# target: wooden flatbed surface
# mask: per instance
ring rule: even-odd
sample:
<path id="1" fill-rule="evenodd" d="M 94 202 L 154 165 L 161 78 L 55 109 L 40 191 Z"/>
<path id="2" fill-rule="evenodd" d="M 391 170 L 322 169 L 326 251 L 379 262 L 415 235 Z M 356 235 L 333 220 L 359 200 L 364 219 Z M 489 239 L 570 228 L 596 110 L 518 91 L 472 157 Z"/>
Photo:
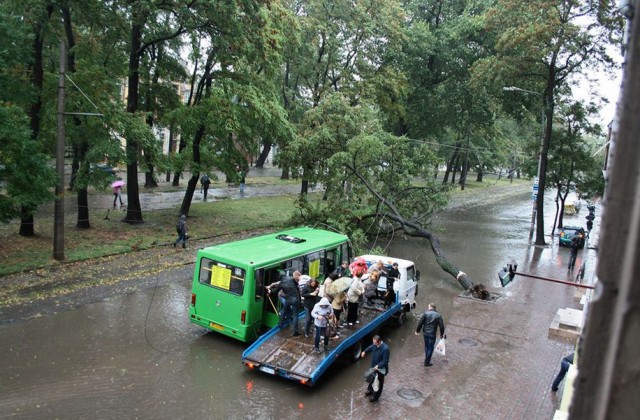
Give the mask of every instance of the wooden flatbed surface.
<path id="1" fill-rule="evenodd" d="M 328 352 L 323 351 L 323 340 L 320 344 L 321 353 L 314 353 L 314 346 L 315 326 L 311 327 L 311 333 L 308 338 L 304 337 L 304 316 L 299 319 L 299 326 L 300 336 L 293 337 L 291 325 L 279 331 L 270 338 L 266 340 L 250 354 L 249 358 L 261 364 L 285 370 L 301 376 L 310 377 L 324 358 L 332 356 L 332 350 L 342 343 L 346 341 L 381 314 L 385 312 L 380 301 L 372 307 L 365 304 L 362 308 L 359 318 L 360 323 L 352 326 L 346 325 L 338 330 L 339 338 L 330 339 Z"/>

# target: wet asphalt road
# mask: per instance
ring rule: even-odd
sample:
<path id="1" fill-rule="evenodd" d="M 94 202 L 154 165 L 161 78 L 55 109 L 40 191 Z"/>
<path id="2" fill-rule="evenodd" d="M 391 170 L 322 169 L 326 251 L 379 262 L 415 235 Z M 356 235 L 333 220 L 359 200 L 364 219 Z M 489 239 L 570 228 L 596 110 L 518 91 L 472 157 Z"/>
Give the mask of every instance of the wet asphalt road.
<path id="1" fill-rule="evenodd" d="M 380 404 L 373 407 L 361 396 L 365 386 L 361 376 L 370 363 L 368 359 L 349 365 L 339 364 L 331 369 L 314 389 L 247 370 L 241 363 L 241 355 L 246 345 L 190 325 L 187 310 L 190 294 L 190 272 L 182 269 L 171 284 L 109 299 L 58 314 L 0 327 L 0 418 L 226 418 L 236 419 L 313 417 L 317 418 L 428 417 L 425 413 L 433 413 L 434 418 L 478 418 L 478 413 L 462 408 L 455 417 L 443 410 L 447 402 L 431 395 L 438 386 L 447 387 L 443 378 L 458 379 L 451 387 L 452 394 L 439 390 L 453 399 L 478 390 L 461 388 L 474 373 L 440 361 L 440 380 L 427 380 L 419 366 L 422 356 L 422 339 L 413 335 L 419 311 L 400 329 L 384 329 L 382 333 L 392 352 L 390 372 Z M 476 281 L 502 294 L 504 301 L 522 299 L 508 289 L 501 289 L 496 274 L 505 263 L 513 259 L 519 261 L 522 270 L 550 276 L 569 277 L 565 268 L 568 249 L 551 246 L 539 252 L 527 242 L 531 206 L 526 195 L 507 203 L 452 211 L 439 216 L 435 222 L 447 257 Z M 462 291 L 457 282 L 439 269 L 424 241 L 397 236 L 391 243 L 377 243 L 387 247 L 390 254 L 415 261 L 422 274 L 417 309 L 422 310 L 433 300 L 447 322 L 460 317 L 463 312 L 458 294 Z M 541 286 L 518 284 L 527 296 Z M 541 404 L 540 419 L 551 413 L 551 404 Z M 579 255 L 578 266 L 584 257 L 593 259 L 594 252 L 586 250 Z M 490 324 L 491 309 L 480 315 Z M 509 418 L 508 411 L 498 411 L 498 417 Z M 557 299 L 570 299 L 570 294 L 565 291 Z M 486 351 L 507 351 L 498 347 L 491 349 L 487 346 Z M 562 352 L 569 345 L 560 343 Z"/>

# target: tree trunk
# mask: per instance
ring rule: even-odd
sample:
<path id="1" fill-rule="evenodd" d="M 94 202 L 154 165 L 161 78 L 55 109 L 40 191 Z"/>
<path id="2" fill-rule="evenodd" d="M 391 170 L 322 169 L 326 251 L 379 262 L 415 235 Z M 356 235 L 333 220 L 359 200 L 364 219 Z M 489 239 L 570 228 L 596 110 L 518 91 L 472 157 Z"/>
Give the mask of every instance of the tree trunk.
<path id="1" fill-rule="evenodd" d="M 127 212 L 124 221 L 131 224 L 143 223 L 143 219 L 139 197 L 138 174 L 138 157 L 139 147 L 136 139 L 127 137 L 126 142 L 127 172 Z M 132 18 L 131 37 L 129 57 L 128 93 L 127 100 L 127 112 L 133 115 L 137 112 L 138 106 L 139 84 L 139 74 L 140 58 L 139 51 L 141 47 L 142 31 L 142 24 L 137 22 L 138 17 L 134 15 Z"/>
<path id="2" fill-rule="evenodd" d="M 460 144 L 456 142 L 456 145 L 449 161 L 447 164 L 444 177 L 443 180 L 443 184 L 447 184 L 450 172 L 452 171 L 459 151 Z"/>
<path id="3" fill-rule="evenodd" d="M 190 207 L 200 174 L 197 172 L 192 174 L 188 182 L 187 186 L 180 210 L 180 214 L 188 216 Z M 193 145 L 193 162 L 197 167 L 200 163 L 201 159 L 200 154 L 200 145 L 205 132 L 205 125 L 200 125 L 194 136 Z"/>
<path id="4" fill-rule="evenodd" d="M 559 195 L 559 192 L 560 190 L 558 188 L 555 200 L 556 214 L 555 212 L 554 223 L 552 229 L 551 235 L 553 236 L 556 228 L 559 215 L 559 207 L 558 202 L 560 193 Z"/>
<path id="5" fill-rule="evenodd" d="M 90 229 L 91 227 L 89 215 L 88 196 L 87 187 L 78 190 L 77 193 L 78 217 L 77 218 L 76 227 L 80 229 Z"/>
<path id="6" fill-rule="evenodd" d="M 47 14 L 44 21 L 36 23 L 34 29 L 34 37 L 32 47 L 33 59 L 33 63 L 30 69 L 30 79 L 35 92 L 36 98 L 32 103 L 29 112 L 31 135 L 32 141 L 37 141 L 39 135 L 40 121 L 40 114 L 42 106 L 42 92 L 44 76 L 43 65 L 43 50 L 45 26 L 53 11 L 53 4 L 47 4 Z M 34 220 L 33 213 L 36 209 L 30 206 L 21 205 L 21 219 L 19 235 L 27 237 L 31 237 L 35 235 Z"/>
<path id="7" fill-rule="evenodd" d="M 285 180 L 286 180 L 290 179 L 289 172 L 289 166 L 285 164 L 282 166 L 282 170 L 280 179 Z"/>
<path id="8" fill-rule="evenodd" d="M 453 169 L 451 183 L 452 185 L 455 184 L 456 175 L 458 170 L 460 167 L 460 158 L 459 154 L 456 158 L 455 165 L 454 163 Z"/>
<path id="9" fill-rule="evenodd" d="M 476 182 L 483 182 L 483 176 L 484 174 L 483 167 L 481 164 L 478 168 L 477 176 L 476 178 Z"/>
<path id="10" fill-rule="evenodd" d="M 270 140 L 264 140 L 264 142 L 262 150 L 260 153 L 255 165 L 256 168 L 263 168 L 267 158 L 268 158 L 269 154 L 271 150 L 272 144 Z"/>

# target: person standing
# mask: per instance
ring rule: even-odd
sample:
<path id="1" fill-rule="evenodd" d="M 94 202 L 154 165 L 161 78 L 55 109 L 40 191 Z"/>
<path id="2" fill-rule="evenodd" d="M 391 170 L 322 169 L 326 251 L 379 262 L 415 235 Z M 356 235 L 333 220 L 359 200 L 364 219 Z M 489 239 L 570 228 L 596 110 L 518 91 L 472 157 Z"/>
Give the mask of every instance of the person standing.
<path id="1" fill-rule="evenodd" d="M 335 278 L 344 277 L 350 277 L 351 275 L 349 268 L 349 264 L 348 261 L 342 261 L 341 265 L 334 270 L 334 273 L 338 276 Z"/>
<path id="2" fill-rule="evenodd" d="M 574 359 L 574 353 L 572 352 L 571 354 L 563 358 L 561 362 L 561 368 L 558 374 L 554 380 L 552 384 L 552 392 L 556 393 L 561 382 L 564 378 L 569 368 L 573 363 Z"/>
<path id="3" fill-rule="evenodd" d="M 313 317 L 312 316 L 312 312 L 317 302 L 319 292 L 318 283 L 314 278 L 302 287 L 301 291 L 301 295 L 303 299 L 303 305 L 305 309 L 305 316 L 306 314 L 304 334 L 306 338 L 310 334 L 310 330 Z"/>
<path id="4" fill-rule="evenodd" d="M 364 292 L 364 286 L 360 278 L 363 275 L 360 271 L 359 276 L 355 276 L 348 290 L 347 295 L 347 322 L 350 327 L 354 324 L 359 324 L 358 318 L 359 302 L 360 298 Z"/>
<path id="5" fill-rule="evenodd" d="M 293 337 L 300 335 L 298 328 L 298 310 L 301 299 L 300 292 L 296 279 L 285 275 L 284 274 L 277 286 L 273 289 L 276 293 L 282 291 L 284 294 L 284 304 L 281 309 L 280 316 L 279 327 L 283 328 L 285 323 L 289 318 L 293 317 Z M 272 291 L 268 288 L 269 293 Z"/>
<path id="6" fill-rule="evenodd" d="M 245 191 L 246 183 L 246 174 L 244 170 L 242 170 L 238 165 L 236 168 L 238 172 L 238 174 L 240 194 L 243 195 Z"/>
<path id="7" fill-rule="evenodd" d="M 321 351 L 319 349 L 320 337 L 324 336 L 324 349 L 325 351 L 329 350 L 329 335 L 326 330 L 329 321 L 333 316 L 333 311 L 330 303 L 327 298 L 322 298 L 314 307 L 311 312 L 314 319 L 315 331 L 314 350 L 317 354 Z"/>
<path id="8" fill-rule="evenodd" d="M 389 270 L 388 270 L 386 278 L 386 283 L 385 302 L 384 304 L 385 308 L 390 306 L 394 303 L 396 295 L 395 290 L 394 292 L 393 286 L 395 281 L 400 279 L 400 273 L 398 267 L 398 263 L 394 262 Z"/>
<path id="9" fill-rule="evenodd" d="M 346 293 L 344 292 L 339 292 L 332 298 L 331 303 L 332 307 L 335 317 L 337 326 L 339 324 L 341 315 L 344 310 L 344 304 L 347 298 Z"/>
<path id="10" fill-rule="evenodd" d="M 570 257 L 568 266 L 568 270 L 573 270 L 577 258 L 577 254 L 579 249 L 579 238 L 576 234 L 572 239 L 570 246 Z"/>
<path id="11" fill-rule="evenodd" d="M 207 201 L 208 190 L 210 185 L 210 180 L 209 176 L 205 173 L 201 178 L 200 180 L 203 192 L 203 201 Z"/>
<path id="12" fill-rule="evenodd" d="M 368 353 L 372 353 L 372 357 L 370 366 L 374 371 L 378 381 L 379 385 L 377 390 L 374 389 L 375 377 L 373 382 L 369 383 L 365 396 L 371 396 L 370 401 L 375 403 L 380 398 L 383 388 L 385 376 L 388 374 L 389 366 L 390 351 L 386 343 L 384 343 L 379 335 L 374 335 L 372 344 L 365 349 L 361 354 L 362 358 Z"/>
<path id="13" fill-rule="evenodd" d="M 177 240 L 174 242 L 173 247 L 175 248 L 176 247 L 178 243 L 182 242 L 182 247 L 186 249 L 187 234 L 186 217 L 183 213 L 180 217 L 176 226 L 176 229 L 178 236 Z"/>
<path id="14" fill-rule="evenodd" d="M 424 340 L 425 354 L 424 366 L 432 366 L 431 359 L 435 345 L 437 331 L 439 327 L 440 333 L 440 338 L 445 338 L 445 329 L 442 316 L 436 311 L 436 305 L 433 303 L 429 303 L 427 312 L 426 310 L 421 317 L 415 332 L 416 336 L 422 331 Z"/>

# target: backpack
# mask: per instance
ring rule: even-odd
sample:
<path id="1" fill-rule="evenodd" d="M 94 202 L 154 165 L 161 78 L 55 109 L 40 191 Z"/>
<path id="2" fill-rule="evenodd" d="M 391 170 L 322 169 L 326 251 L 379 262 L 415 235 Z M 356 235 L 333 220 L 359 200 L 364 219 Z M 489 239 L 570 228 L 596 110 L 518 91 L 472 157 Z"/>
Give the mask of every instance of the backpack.
<path id="1" fill-rule="evenodd" d="M 209 183 L 210 181 L 209 177 L 206 174 L 201 177 L 201 182 L 202 184 Z"/>

